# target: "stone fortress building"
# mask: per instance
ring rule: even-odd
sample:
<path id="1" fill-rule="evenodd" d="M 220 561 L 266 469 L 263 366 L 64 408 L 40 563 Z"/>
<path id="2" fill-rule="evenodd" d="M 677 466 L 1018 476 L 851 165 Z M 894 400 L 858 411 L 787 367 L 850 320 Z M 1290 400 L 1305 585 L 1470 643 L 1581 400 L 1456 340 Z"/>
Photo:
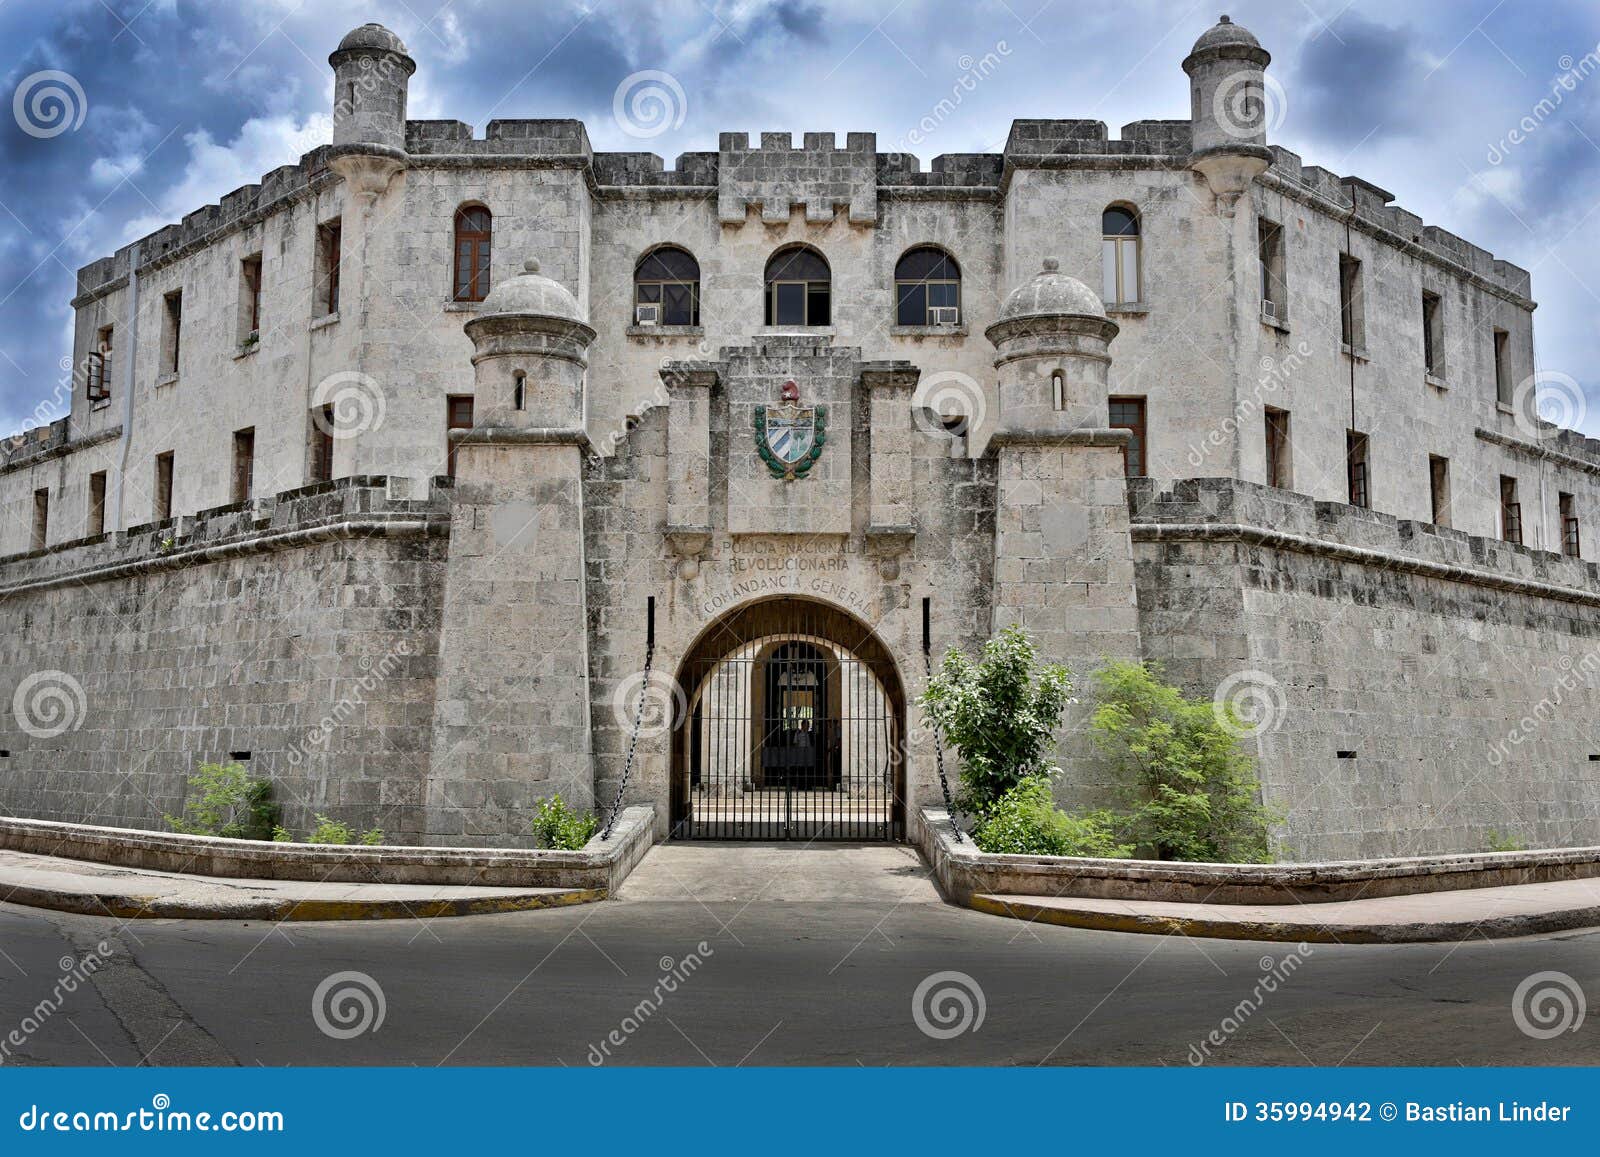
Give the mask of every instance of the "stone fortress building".
<path id="1" fill-rule="evenodd" d="M 79 272 L 71 416 L 6 443 L 0 462 L 0 684 L 13 710 L 0 723 L 0 810 L 144 827 L 177 810 L 197 760 L 239 758 L 273 782 L 294 828 L 325 812 L 418 844 L 523 844 L 536 802 L 557 791 L 579 806 L 653 803 L 660 835 L 896 838 L 938 794 L 933 745 L 915 710 L 925 659 L 1018 622 L 1083 677 L 1103 658 L 1150 658 L 1190 691 L 1241 705 L 1288 859 L 1481 849 L 1498 833 L 1535 846 L 1600 842 L 1600 572 L 1585 559 L 1600 498 L 1600 445 L 1538 419 L 1529 274 L 1391 204 L 1391 194 L 1270 144 L 1269 53 L 1225 16 L 1182 61 L 1193 91 L 1189 119 L 1130 123 L 1113 140 L 1099 121 L 1017 120 L 1002 153 L 917 158 L 879 151 L 873 134 L 723 134 L 714 153 L 597 153 L 575 120 L 414 121 L 405 116 L 412 57 L 387 29 L 358 27 L 333 52 L 335 140 Z M 1064 800 L 1097 797 L 1082 737 L 1066 729 Z"/>

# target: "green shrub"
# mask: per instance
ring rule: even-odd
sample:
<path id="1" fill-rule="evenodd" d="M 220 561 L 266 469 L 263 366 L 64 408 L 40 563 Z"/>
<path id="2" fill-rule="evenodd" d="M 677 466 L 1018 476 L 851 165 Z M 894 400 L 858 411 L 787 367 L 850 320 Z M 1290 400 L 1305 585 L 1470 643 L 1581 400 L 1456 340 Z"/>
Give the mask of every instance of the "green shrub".
<path id="1" fill-rule="evenodd" d="M 201 762 L 194 776 L 189 777 L 183 816 L 164 815 L 164 820 L 173 830 L 185 834 L 264 840 L 272 838 L 280 809 L 271 800 L 272 786 L 269 780 L 252 780 L 241 763 L 235 762 L 226 764 Z"/>
<path id="2" fill-rule="evenodd" d="M 1050 780 L 1043 776 L 1031 776 L 1023 780 L 994 802 L 971 835 L 979 848 L 989 853 L 1126 858 L 1132 854 L 1132 846 L 1117 843 L 1114 832 L 1114 818 L 1108 811 L 1094 811 L 1077 817 L 1055 806 Z"/>
<path id="3" fill-rule="evenodd" d="M 1090 731 L 1113 779 L 1123 783 L 1129 810 L 1119 823 L 1120 835 L 1159 859 L 1256 863 L 1270 860 L 1269 826 L 1279 818 L 1260 804 L 1253 759 L 1237 744 L 1241 726 L 1227 705 L 1185 697 L 1180 690 L 1159 680 L 1159 671 L 1140 663 L 1110 663 L 1094 674 L 1095 705 Z"/>
<path id="4" fill-rule="evenodd" d="M 1031 638 L 1018 626 L 1010 626 L 985 644 L 981 659 L 975 663 L 952 647 L 918 702 L 934 729 L 961 757 L 961 790 L 956 802 L 961 809 L 980 816 L 1003 795 L 1028 777 L 1051 776 L 1059 771 L 1048 762 L 1058 724 L 1073 691 L 1068 670 L 1060 664 L 1039 664 Z"/>
<path id="5" fill-rule="evenodd" d="M 599 817 L 591 812 L 578 812 L 572 809 L 557 794 L 541 802 L 532 826 L 532 832 L 539 847 L 548 849 L 575 850 L 583 848 L 599 829 Z"/>
<path id="6" fill-rule="evenodd" d="M 1528 850 L 1526 842 L 1510 834 L 1503 834 L 1495 830 L 1491 830 L 1488 835 L 1488 846 L 1486 850 L 1492 852 L 1519 852 Z"/>
<path id="7" fill-rule="evenodd" d="M 272 837 L 275 842 L 301 842 L 317 845 L 359 845 L 374 846 L 383 844 L 385 834 L 381 828 L 375 827 L 360 833 L 346 823 L 334 820 L 322 814 L 316 814 L 314 828 L 304 841 L 297 841 L 291 831 L 281 826 L 275 827 Z"/>

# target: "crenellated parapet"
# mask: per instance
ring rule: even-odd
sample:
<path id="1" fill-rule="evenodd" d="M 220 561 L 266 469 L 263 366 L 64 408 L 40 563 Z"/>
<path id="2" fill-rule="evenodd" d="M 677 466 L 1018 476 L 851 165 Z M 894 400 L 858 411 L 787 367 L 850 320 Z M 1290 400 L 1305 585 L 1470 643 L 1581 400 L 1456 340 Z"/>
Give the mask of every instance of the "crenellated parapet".
<path id="1" fill-rule="evenodd" d="M 789 133 L 762 133 L 759 146 L 752 149 L 746 133 L 724 133 L 719 137 L 718 219 L 725 224 L 744 223 L 751 208 L 759 208 L 764 223 L 786 223 L 794 207 L 803 206 L 807 222 L 819 223 L 831 221 L 842 207 L 852 224 L 871 224 L 877 221 L 877 158 L 875 133 L 849 133 L 845 148 L 837 148 L 833 133 L 805 133 L 801 148 L 795 148 Z"/>

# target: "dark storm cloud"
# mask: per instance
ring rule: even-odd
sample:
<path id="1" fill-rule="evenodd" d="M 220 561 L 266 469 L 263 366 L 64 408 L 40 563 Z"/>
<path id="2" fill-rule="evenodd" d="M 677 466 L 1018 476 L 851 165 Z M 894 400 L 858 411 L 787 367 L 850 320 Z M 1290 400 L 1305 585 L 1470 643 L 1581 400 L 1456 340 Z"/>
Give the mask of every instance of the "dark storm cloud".
<path id="1" fill-rule="evenodd" d="M 1417 55 L 1417 32 L 1407 27 L 1387 27 L 1349 11 L 1307 44 L 1291 74 L 1290 97 L 1296 124 L 1314 138 L 1350 147 L 1371 138 L 1410 134 L 1421 124 L 1419 90 L 1429 66 Z"/>

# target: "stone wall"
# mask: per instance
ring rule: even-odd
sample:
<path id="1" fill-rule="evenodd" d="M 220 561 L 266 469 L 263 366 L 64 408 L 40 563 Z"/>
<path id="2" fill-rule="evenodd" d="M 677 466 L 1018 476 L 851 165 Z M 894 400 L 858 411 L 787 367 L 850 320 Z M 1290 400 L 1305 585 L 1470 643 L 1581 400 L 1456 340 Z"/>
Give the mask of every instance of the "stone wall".
<path id="1" fill-rule="evenodd" d="M 1233 480 L 1201 479 L 1162 492 L 1143 482 L 1131 494 L 1141 632 L 1146 653 L 1192 693 L 1229 699 L 1263 724 L 1249 739 L 1259 753 L 1265 800 L 1284 813 L 1284 856 L 1295 859 L 1410 855 L 1486 849 L 1496 834 L 1536 848 L 1600 843 L 1600 743 L 1593 726 L 1600 709 L 1600 569 L 1590 563 Z"/>
<path id="2" fill-rule="evenodd" d="M 422 842 L 421 788 L 429 758 L 442 567 L 446 546 L 443 495 L 424 501 L 391 501 L 382 478 L 350 478 L 168 524 L 74 542 L 4 561 L 0 591 L 0 681 L 12 709 L 0 717 L 0 812 L 28 817 L 139 827 L 162 827 L 161 816 L 181 810 L 187 778 L 198 763 L 247 752 L 251 773 L 273 779 L 287 826 L 304 833 L 318 812 L 365 826 L 378 823 L 394 843 Z"/>

